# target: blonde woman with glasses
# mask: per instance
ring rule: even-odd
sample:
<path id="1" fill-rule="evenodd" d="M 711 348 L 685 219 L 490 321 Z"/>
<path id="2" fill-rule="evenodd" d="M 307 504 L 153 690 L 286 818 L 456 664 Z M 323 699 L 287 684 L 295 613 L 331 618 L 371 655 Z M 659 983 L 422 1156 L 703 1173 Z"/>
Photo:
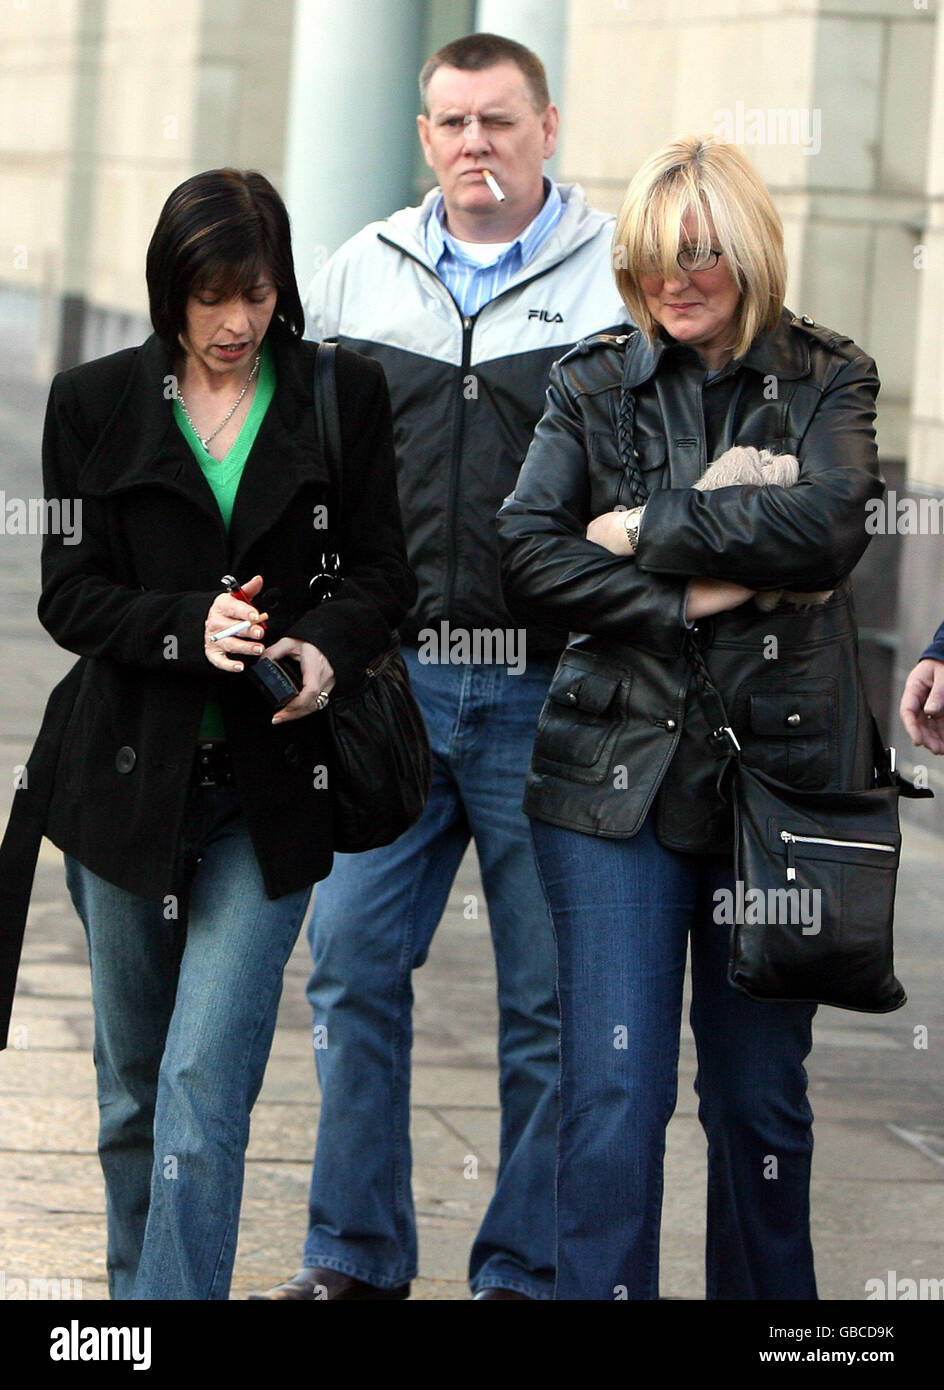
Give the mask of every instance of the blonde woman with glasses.
<path id="1" fill-rule="evenodd" d="M 734 891 L 731 806 L 717 786 L 720 761 L 693 677 L 692 646 L 697 647 L 728 710 L 745 761 L 799 788 L 868 786 L 872 759 L 870 723 L 858 668 L 849 575 L 867 545 L 864 503 L 881 493 L 873 425 L 878 382 L 874 363 L 853 342 L 783 308 L 786 275 L 780 219 L 760 178 L 739 149 L 710 138 L 675 141 L 648 160 L 630 183 L 615 232 L 615 278 L 638 330 L 581 343 L 553 371 L 546 406 L 515 490 L 500 512 L 506 597 L 521 616 L 572 631 L 539 722 L 525 801 L 558 944 L 562 1047 L 558 1196 L 558 1299 L 657 1299 L 665 1128 L 675 1106 L 683 982 L 690 939 L 699 1116 L 708 1138 L 707 1296 L 711 1299 L 815 1299 L 816 1291 L 809 1226 L 812 1119 L 803 1064 L 811 1046 L 812 1004 L 756 1002 L 727 983 L 728 919 L 718 907 Z"/>

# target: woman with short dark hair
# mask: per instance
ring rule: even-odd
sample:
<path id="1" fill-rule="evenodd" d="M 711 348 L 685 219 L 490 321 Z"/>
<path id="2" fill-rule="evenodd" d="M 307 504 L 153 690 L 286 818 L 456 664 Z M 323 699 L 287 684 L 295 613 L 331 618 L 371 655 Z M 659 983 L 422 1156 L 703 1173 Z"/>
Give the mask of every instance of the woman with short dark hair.
<path id="1" fill-rule="evenodd" d="M 49 534 L 44 542 L 41 620 L 58 643 L 80 656 L 58 726 L 42 735 L 59 741 L 44 831 L 65 852 L 68 887 L 88 935 L 92 974 L 102 1162 L 107 1192 L 109 1286 L 115 1299 L 226 1299 L 234 1260 L 250 1111 L 261 1085 L 276 1019 L 283 969 L 305 916 L 312 884 L 326 876 L 333 862 L 328 730 L 317 714 L 332 696 L 354 690 L 414 598 L 397 503 L 390 411 L 382 371 L 371 361 L 339 349 L 336 366 L 343 449 L 343 510 L 333 516 L 335 485 L 317 442 L 313 384 L 315 346 L 300 341 L 304 319 L 294 278 L 288 218 L 280 197 L 263 175 L 223 168 L 190 178 L 169 196 L 149 245 L 147 275 L 155 334 L 142 345 L 62 373 L 52 384 L 43 448 L 46 496 L 81 501 L 80 543 Z M 245 671 L 263 654 L 298 662 L 300 691 L 276 713 Z M 327 521 L 342 558 L 342 579 L 322 604 L 311 583 L 324 569 Z M 223 590 L 228 573 L 242 582 L 239 594 Z"/>

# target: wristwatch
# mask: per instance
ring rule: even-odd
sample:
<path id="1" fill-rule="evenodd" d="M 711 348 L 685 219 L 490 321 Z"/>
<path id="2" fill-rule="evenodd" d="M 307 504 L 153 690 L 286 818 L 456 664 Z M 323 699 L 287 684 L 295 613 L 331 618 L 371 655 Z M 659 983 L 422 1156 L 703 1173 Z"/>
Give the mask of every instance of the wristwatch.
<path id="1" fill-rule="evenodd" d="M 638 543 L 641 522 L 644 506 L 638 506 L 626 511 L 623 516 L 625 531 L 633 554 L 635 554 Z"/>

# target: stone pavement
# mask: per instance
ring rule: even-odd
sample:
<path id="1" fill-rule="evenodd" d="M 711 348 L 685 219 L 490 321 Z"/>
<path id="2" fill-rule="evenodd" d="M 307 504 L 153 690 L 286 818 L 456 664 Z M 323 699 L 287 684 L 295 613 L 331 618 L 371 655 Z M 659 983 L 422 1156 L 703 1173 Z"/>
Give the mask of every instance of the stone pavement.
<path id="1" fill-rule="evenodd" d="M 821 1293 L 825 1299 L 864 1299 L 868 1278 L 944 1278 L 944 960 L 941 955 L 944 855 L 940 838 L 907 828 L 898 907 L 897 962 L 911 1000 L 906 1010 L 880 1017 L 821 1009 L 809 1068 L 811 1100 L 817 1117 L 813 1191 L 813 1224 Z M 29 1279 L 81 1280 L 84 1298 L 104 1299 L 104 1198 L 95 1149 L 96 1124 L 88 972 L 82 931 L 67 901 L 58 853 L 46 843 L 38 870 L 10 1049 L 0 1055 L 0 1299 L 26 1297 Z M 463 1300 L 468 1249 L 492 1190 L 498 1143 L 495 992 L 486 915 L 473 854 L 465 859 L 427 964 L 417 973 L 413 1127 L 421 1270 L 412 1297 L 428 1300 Z M 253 1122 L 233 1300 L 290 1274 L 299 1265 L 317 1110 L 308 1010 L 303 991 L 308 969 L 304 936 L 289 964 L 272 1058 Z M 43 636 L 35 619 L 38 540 L 0 535 L 3 675 L 0 685 L 0 824 L 8 808 L 15 766 L 24 760 L 48 689 L 70 661 Z M 683 1036 L 678 1110 L 669 1129 L 663 1233 L 663 1294 L 678 1298 L 703 1298 L 705 1153 L 692 1088 L 695 1056 L 687 1024 Z M 37 493 L 38 426 L 45 390 L 24 381 L 0 391 L 0 485 L 9 496 Z M 476 894 L 480 915 L 467 918 L 463 902 Z"/>
<path id="2" fill-rule="evenodd" d="M 940 842 L 924 832 L 909 832 L 902 880 L 897 964 L 911 996 L 907 1009 L 884 1017 L 820 1010 L 810 1068 L 810 1091 L 817 1119 L 813 1186 L 814 1236 L 822 1297 L 863 1299 L 866 1280 L 897 1271 L 899 1277 L 944 1279 L 944 1129 L 940 1056 L 944 1035 L 940 919 L 944 877 Z M 0 1056 L 0 1270 L 7 1280 L 35 1278 L 81 1280 L 84 1298 L 103 1298 L 104 1202 L 95 1148 L 96 1119 L 87 961 L 81 929 L 67 903 L 57 851 L 46 845 L 40 866 L 14 1019 L 14 1046 Z M 422 1278 L 413 1285 L 415 1299 L 462 1299 L 469 1246 L 493 1186 L 498 1140 L 494 982 L 483 901 L 473 854 L 464 863 L 428 962 L 416 977 L 413 1132 Z M 317 1110 L 308 1009 L 303 992 L 309 963 L 303 937 L 289 964 L 272 1058 L 254 1116 L 233 1299 L 288 1275 L 298 1266 Z M 695 1113 L 693 1045 L 686 1025 L 683 1038 L 679 1107 L 669 1129 L 663 1238 L 663 1293 L 678 1298 L 703 1298 L 704 1144 Z M 473 893 L 481 906 L 478 920 L 465 917 L 464 900 Z M 928 1048 L 915 1048 L 914 1029 L 928 1028 Z"/>

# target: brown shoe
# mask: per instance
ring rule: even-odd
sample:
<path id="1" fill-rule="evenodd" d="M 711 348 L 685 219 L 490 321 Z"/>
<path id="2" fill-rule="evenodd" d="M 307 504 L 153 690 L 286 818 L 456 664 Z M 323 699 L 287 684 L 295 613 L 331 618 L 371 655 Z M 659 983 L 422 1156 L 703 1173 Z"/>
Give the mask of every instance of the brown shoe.
<path id="1" fill-rule="evenodd" d="M 304 1267 L 289 1281 L 278 1285 L 262 1293 L 248 1294 L 248 1301 L 269 1301 L 279 1300 L 302 1301 L 338 1300 L 381 1301 L 403 1300 L 409 1297 L 411 1285 L 407 1284 L 390 1289 L 381 1288 L 331 1269 L 323 1267 Z"/>
<path id="2" fill-rule="evenodd" d="M 520 1292 L 500 1287 L 488 1287 L 473 1295 L 474 1301 L 487 1300 L 513 1300 L 536 1301 Z"/>

